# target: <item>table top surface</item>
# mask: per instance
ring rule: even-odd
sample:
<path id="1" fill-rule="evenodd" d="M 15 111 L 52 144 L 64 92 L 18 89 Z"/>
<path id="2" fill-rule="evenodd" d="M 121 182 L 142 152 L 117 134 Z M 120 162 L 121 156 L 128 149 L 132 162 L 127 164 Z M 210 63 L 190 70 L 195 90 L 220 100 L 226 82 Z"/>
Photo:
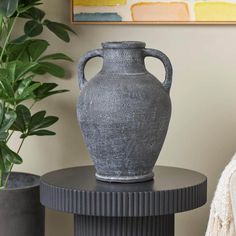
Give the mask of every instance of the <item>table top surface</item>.
<path id="1" fill-rule="evenodd" d="M 54 171 L 41 177 L 40 192 L 42 204 L 53 209 L 70 213 L 85 215 L 104 216 L 142 216 L 163 215 L 172 214 L 189 210 L 199 207 L 206 203 L 207 189 L 207 178 L 200 173 L 190 170 L 172 167 L 158 166 L 154 168 L 154 180 L 141 183 L 131 183 L 127 184 L 121 183 L 108 183 L 96 180 L 95 175 L 95 170 L 93 166 L 82 166 Z"/>
<path id="2" fill-rule="evenodd" d="M 137 192 L 154 191 L 152 192 L 171 190 L 180 189 L 192 186 L 198 185 L 206 180 L 205 176 L 197 172 L 190 170 L 179 168 L 172 167 L 158 166 L 154 168 L 154 180 L 141 183 L 130 183 L 126 184 L 122 183 L 109 183 L 96 180 L 95 175 L 95 170 L 93 166 L 85 166 L 83 167 L 77 167 L 59 170 L 51 172 L 47 174 L 42 177 L 42 181 L 51 185 L 61 188 L 72 189 L 80 191 L 110 192 Z"/>
<path id="3" fill-rule="evenodd" d="M 121 183 L 107 183 L 96 180 L 95 175 L 95 170 L 93 166 L 82 166 L 54 171 L 41 177 L 41 201 L 43 205 L 56 210 L 77 214 L 104 216 L 143 216 L 172 214 L 193 209 L 201 206 L 206 203 L 207 191 L 207 178 L 200 173 L 190 170 L 180 168 L 161 166 L 154 167 L 154 180 L 141 183 L 131 183 L 127 184 Z"/>

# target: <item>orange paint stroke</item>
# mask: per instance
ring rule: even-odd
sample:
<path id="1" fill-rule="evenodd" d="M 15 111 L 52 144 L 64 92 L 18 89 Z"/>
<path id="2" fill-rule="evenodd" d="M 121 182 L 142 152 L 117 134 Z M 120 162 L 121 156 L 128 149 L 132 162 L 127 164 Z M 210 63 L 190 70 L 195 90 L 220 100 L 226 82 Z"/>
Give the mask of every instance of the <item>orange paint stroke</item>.
<path id="1" fill-rule="evenodd" d="M 190 16 L 188 4 L 183 2 L 144 2 L 139 2 L 141 3 L 134 4 L 131 6 L 131 10 L 132 16 L 133 21 L 190 21 Z"/>

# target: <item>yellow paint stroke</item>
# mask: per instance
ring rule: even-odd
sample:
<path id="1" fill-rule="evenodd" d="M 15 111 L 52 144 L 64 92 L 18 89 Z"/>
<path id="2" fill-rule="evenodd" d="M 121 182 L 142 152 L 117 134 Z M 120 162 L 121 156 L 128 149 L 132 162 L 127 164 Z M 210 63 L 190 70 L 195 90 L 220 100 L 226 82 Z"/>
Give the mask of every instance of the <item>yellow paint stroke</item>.
<path id="1" fill-rule="evenodd" d="M 73 0 L 73 5 L 76 6 L 113 6 L 122 5 L 126 4 L 127 0 Z"/>
<path id="2" fill-rule="evenodd" d="M 195 13 L 196 21 L 236 21 L 236 4 L 227 2 L 197 2 L 194 7 Z"/>
<path id="3" fill-rule="evenodd" d="M 135 4 L 134 3 L 131 7 L 132 17 L 133 21 L 190 21 L 190 16 L 189 11 L 188 4 L 183 2 L 142 2 Z"/>

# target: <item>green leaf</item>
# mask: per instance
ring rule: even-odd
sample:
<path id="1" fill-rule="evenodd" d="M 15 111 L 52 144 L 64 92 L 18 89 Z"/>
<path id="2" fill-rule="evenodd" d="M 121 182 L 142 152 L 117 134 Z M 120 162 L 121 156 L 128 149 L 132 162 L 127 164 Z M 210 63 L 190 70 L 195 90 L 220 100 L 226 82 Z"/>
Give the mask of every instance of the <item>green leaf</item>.
<path id="1" fill-rule="evenodd" d="M 33 41 L 31 42 L 33 43 L 30 43 L 28 48 L 29 52 L 30 55 L 33 61 L 37 60 L 47 49 L 49 45 L 49 43 L 45 40 L 35 40 Z"/>
<path id="2" fill-rule="evenodd" d="M 7 80 L 8 80 L 9 74 L 8 75 L 8 70 L 6 69 L 0 68 L 0 81 Z"/>
<path id="3" fill-rule="evenodd" d="M 32 9 L 31 10 L 31 15 L 32 15 L 34 19 L 39 20 L 41 21 L 45 16 L 45 12 L 42 10 L 38 8 L 34 8 Z"/>
<path id="4" fill-rule="evenodd" d="M 9 62 L 6 64 L 8 72 L 8 78 L 12 84 L 14 83 L 15 79 L 15 74 L 17 62 L 13 61 L 14 62 Z"/>
<path id="5" fill-rule="evenodd" d="M 39 35 L 43 32 L 43 28 L 42 24 L 41 24 L 38 22 L 34 20 L 33 20 L 26 22 L 26 23 L 24 27 L 24 31 L 27 36 L 31 37 L 35 37 Z"/>
<path id="6" fill-rule="evenodd" d="M 27 133 L 22 135 L 21 138 L 32 135 L 37 135 L 41 136 L 46 135 L 52 135 L 55 133 L 47 130 L 42 130 L 42 128 L 46 128 L 51 126 L 58 121 L 58 117 L 54 116 L 49 116 L 45 117 L 46 113 L 46 111 L 39 111 L 32 116 L 28 127 L 28 131 Z"/>
<path id="7" fill-rule="evenodd" d="M 32 124 L 32 127 L 29 133 L 32 133 L 32 131 L 43 128 L 46 128 L 51 126 L 58 121 L 58 117 L 52 116 L 47 116 L 49 117 L 45 117 L 42 121 L 37 123 L 37 125 L 35 122 L 34 127 Z"/>
<path id="8" fill-rule="evenodd" d="M 6 113 L 4 105 L 1 102 L 0 104 L 0 141 L 5 141 L 7 138 L 9 134 L 8 129 L 9 131 L 9 129 L 16 119 L 16 113 L 12 111 L 7 111 Z"/>
<path id="9" fill-rule="evenodd" d="M 7 17 L 9 17 L 13 15 L 17 9 L 18 5 L 18 0 L 1 0 L 0 3 L 0 10 L 1 14 L 2 14 Z"/>
<path id="10" fill-rule="evenodd" d="M 15 44 L 20 44 L 24 42 L 28 37 L 27 35 L 23 35 L 11 41 L 10 43 Z"/>
<path id="11" fill-rule="evenodd" d="M 41 21 L 45 16 L 45 12 L 40 9 L 35 7 L 31 7 L 31 8 L 19 16 L 21 17 L 29 19 L 33 19 L 39 21 L 37 20 Z"/>
<path id="12" fill-rule="evenodd" d="M 17 103 L 22 102 L 24 100 L 30 99 L 34 99 L 35 95 L 34 94 L 34 90 L 36 90 L 39 86 L 40 88 L 40 83 L 36 82 L 32 83 L 32 80 L 33 76 L 29 76 L 28 78 L 25 78 L 19 81 L 18 82 L 19 85 L 18 86 L 15 93 L 15 99 Z"/>
<path id="13" fill-rule="evenodd" d="M 0 146 L 3 158 L 7 159 L 7 160 L 13 164 L 21 164 L 23 161 L 21 157 L 16 153 L 13 151 L 8 147 L 7 146 L 5 143 L 1 142 L 0 141 Z"/>
<path id="14" fill-rule="evenodd" d="M 9 78 L 8 70 L 6 69 L 0 69 L 0 91 L 2 95 L 6 98 L 10 98 L 14 97 L 14 92 L 11 82 Z"/>
<path id="15" fill-rule="evenodd" d="M 31 12 L 32 8 L 33 8 L 37 5 L 40 5 L 38 4 L 33 3 L 31 4 L 24 5 L 24 4 L 19 5 L 18 10 L 17 9 L 18 13 L 22 14 L 20 15 L 22 18 L 23 13 L 24 13 L 28 12 L 26 11 Z"/>
<path id="16" fill-rule="evenodd" d="M 31 40 L 27 40 L 22 43 L 12 43 L 8 45 L 7 50 L 7 55 L 9 60 L 12 61 L 22 61 L 17 64 L 23 65 L 22 64 L 22 62 L 26 63 L 28 62 L 32 62 L 36 61 L 41 54 L 48 48 L 49 44 L 46 40 L 36 39 L 29 39 Z"/>
<path id="17" fill-rule="evenodd" d="M 47 72 L 42 69 L 43 68 L 38 67 L 34 69 L 33 72 L 34 73 L 37 75 L 45 75 Z"/>
<path id="18" fill-rule="evenodd" d="M 60 78 L 64 78 L 65 76 L 65 70 L 61 67 L 55 64 L 48 62 L 40 62 L 39 65 L 40 67 L 39 68 L 48 73 L 56 77 Z"/>
<path id="19" fill-rule="evenodd" d="M 8 132 L 8 131 L 12 125 L 15 121 L 17 117 L 16 113 L 13 111 L 8 111 L 6 112 L 5 112 L 3 120 L 1 123 L 0 128 L 0 133 Z"/>
<path id="20" fill-rule="evenodd" d="M 18 10 L 17 10 L 19 14 L 24 14 L 22 13 L 26 12 L 33 7 L 34 7 L 33 3 L 31 6 L 31 4 L 27 6 L 21 5 L 19 5 Z"/>
<path id="21" fill-rule="evenodd" d="M 29 130 L 31 130 L 36 129 L 38 125 L 42 123 L 46 114 L 46 111 L 42 111 L 35 113 L 31 118 L 31 120 L 29 126 Z"/>
<path id="22" fill-rule="evenodd" d="M 47 60 L 64 60 L 73 62 L 73 60 L 68 56 L 62 53 L 56 53 L 52 54 L 46 55 L 42 57 L 39 59 L 40 61 Z"/>
<path id="23" fill-rule="evenodd" d="M 19 4 L 23 5 L 27 6 L 25 5 L 34 4 L 41 4 L 42 0 L 19 0 Z"/>
<path id="24" fill-rule="evenodd" d="M 20 82 L 16 91 L 16 97 L 20 96 L 24 93 L 25 89 L 29 87 L 32 81 L 32 77 L 31 76 L 29 77 L 24 79 L 20 81 Z"/>
<path id="25" fill-rule="evenodd" d="M 15 95 L 15 100 L 17 104 L 21 102 L 30 99 L 34 99 L 35 97 L 34 92 L 39 86 L 40 88 L 40 83 L 36 82 L 34 83 L 30 82 L 32 81 L 31 77 L 21 80 L 18 88 Z"/>
<path id="26" fill-rule="evenodd" d="M 52 96 L 52 95 L 61 93 L 68 92 L 68 90 L 54 90 L 57 86 L 58 88 L 58 84 L 54 83 L 42 83 L 44 84 L 40 84 L 42 85 L 34 91 L 35 96 L 35 100 L 38 101 L 50 96 Z"/>
<path id="27" fill-rule="evenodd" d="M 9 134 L 8 132 L 3 132 L 1 133 L 0 134 L 0 141 L 5 141 L 7 138 Z"/>
<path id="28" fill-rule="evenodd" d="M 5 113 L 3 104 L 1 102 L 0 105 L 0 124 L 3 122 L 4 114 Z"/>
<path id="29" fill-rule="evenodd" d="M 27 47 L 30 41 L 28 40 L 21 43 L 13 43 L 11 42 L 7 47 L 6 52 L 7 60 L 9 61 L 13 61 L 18 64 L 20 63 L 21 65 L 22 61 L 30 62 L 29 61 L 29 55 L 27 49 Z"/>
<path id="30" fill-rule="evenodd" d="M 62 27 L 61 26 L 59 23 L 47 20 L 45 20 L 44 23 L 48 29 L 61 39 L 66 42 L 70 42 L 70 38 L 68 32 Z"/>
<path id="31" fill-rule="evenodd" d="M 43 1 L 41 0 L 19 0 L 19 4 L 24 5 L 35 4 L 39 4 Z"/>
<path id="32" fill-rule="evenodd" d="M 11 82 L 7 80 L 3 80 L 1 81 L 0 82 L 0 86 L 4 93 L 5 93 L 6 97 L 6 98 L 10 98 L 14 97 L 14 91 L 10 83 Z"/>
<path id="33" fill-rule="evenodd" d="M 29 97 L 33 99 L 34 97 L 34 93 L 33 93 L 40 85 L 40 83 L 35 83 L 31 85 L 25 89 L 23 94 L 22 95 L 23 98 Z"/>
<path id="34" fill-rule="evenodd" d="M 37 95 L 42 95 L 50 91 L 51 91 L 57 87 L 58 87 L 58 84 L 54 83 L 44 83 L 34 92 L 37 92 Z"/>
<path id="35" fill-rule="evenodd" d="M 15 74 L 16 80 L 20 79 L 28 73 L 31 72 L 38 67 L 38 63 L 34 62 L 24 62 L 18 61 L 17 63 L 16 72 L 16 76 Z"/>
<path id="36" fill-rule="evenodd" d="M 38 136 L 51 136 L 57 134 L 55 132 L 47 130 L 37 130 L 39 131 L 35 131 L 29 134 L 31 136 L 35 135 Z"/>
<path id="37" fill-rule="evenodd" d="M 4 162 L 2 154 L 1 150 L 2 152 L 1 146 L 0 148 L 0 155 L 1 153 L 0 158 L 0 174 L 2 177 L 2 173 L 6 171 Z M 2 187 L 1 185 L 0 187 Z"/>
<path id="38" fill-rule="evenodd" d="M 3 90 L 0 85 L 0 100 L 1 100 L 5 102 L 10 102 L 8 103 L 13 104 L 8 100 L 10 100 L 8 96 Z"/>
<path id="39" fill-rule="evenodd" d="M 16 108 L 17 119 L 16 120 L 12 126 L 11 129 L 17 131 L 19 131 L 23 133 L 27 133 L 29 125 L 31 119 L 31 115 L 30 111 L 26 106 L 22 105 L 18 105 Z"/>
<path id="40" fill-rule="evenodd" d="M 3 15 L 0 11 L 0 35 L 2 32 L 3 28 L 2 27 L 3 19 Z"/>
<path id="41" fill-rule="evenodd" d="M 60 27 L 60 28 L 68 31 L 74 34 L 77 34 L 74 30 L 67 25 L 62 23 L 50 21 L 52 23 L 58 27 Z M 47 21 L 46 19 L 45 21 Z"/>
<path id="42" fill-rule="evenodd" d="M 41 123 L 38 128 L 46 128 L 51 126 L 56 123 L 59 119 L 58 117 L 54 116 L 47 116 L 49 117 L 45 117 L 45 119 Z"/>

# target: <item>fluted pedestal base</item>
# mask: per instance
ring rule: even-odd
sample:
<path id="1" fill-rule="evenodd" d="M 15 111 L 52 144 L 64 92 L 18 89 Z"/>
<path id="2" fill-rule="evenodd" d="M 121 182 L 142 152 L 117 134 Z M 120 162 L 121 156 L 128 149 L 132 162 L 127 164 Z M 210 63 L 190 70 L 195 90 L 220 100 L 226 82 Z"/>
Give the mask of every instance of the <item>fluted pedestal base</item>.
<path id="1" fill-rule="evenodd" d="M 174 236 L 174 214 L 197 208 L 206 203 L 207 197 L 207 178 L 202 174 L 189 170 L 170 167 L 155 167 L 153 171 L 155 175 L 153 180 L 141 183 L 132 183 L 128 184 L 116 183 L 108 183 L 96 180 L 95 175 L 95 170 L 93 166 L 85 166 L 66 169 L 55 171 L 44 175 L 41 179 L 40 193 L 41 197 L 41 203 L 50 208 L 59 211 L 70 213 L 75 215 L 75 236 Z"/>
<path id="2" fill-rule="evenodd" d="M 157 216 L 147 217 L 107 217 L 85 216 L 75 215 L 75 236 L 174 236 L 174 215 Z"/>

